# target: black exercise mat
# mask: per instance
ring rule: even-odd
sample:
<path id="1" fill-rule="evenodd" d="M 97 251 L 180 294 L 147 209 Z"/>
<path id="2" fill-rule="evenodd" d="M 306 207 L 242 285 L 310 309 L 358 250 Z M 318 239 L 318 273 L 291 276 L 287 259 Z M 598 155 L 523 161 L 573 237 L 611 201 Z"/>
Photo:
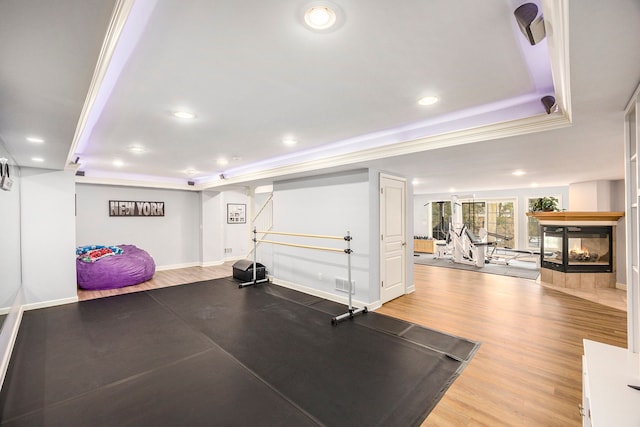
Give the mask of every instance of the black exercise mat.
<path id="1" fill-rule="evenodd" d="M 459 360 L 470 360 L 477 348 L 477 343 L 466 339 L 419 326 L 412 323 L 381 314 L 373 312 L 366 315 L 356 315 L 352 321 L 379 331 L 403 337 L 412 342 L 429 347 L 434 350 L 445 353 L 449 356 Z M 347 312 L 346 306 L 276 285 L 262 287 L 268 293 L 295 302 L 302 304 L 331 315 L 332 317 Z"/>
<path id="2" fill-rule="evenodd" d="M 126 381 L 118 382 L 26 414 L 18 418 L 3 421 L 2 426 L 51 426 L 80 427 L 151 426 L 318 426 L 317 422 L 248 371 L 221 349 L 212 348 L 202 353 L 130 378 Z"/>
<path id="3" fill-rule="evenodd" d="M 225 285 L 221 280 L 214 284 L 203 283 L 190 287 L 191 297 L 171 287 L 149 291 L 153 296 L 172 310 L 186 322 L 204 333 L 255 373 L 298 405 L 327 425 L 391 425 L 406 426 L 419 424 L 441 397 L 463 366 L 462 361 L 452 359 L 444 353 L 359 323 L 359 315 L 356 321 L 346 321 L 335 327 L 330 326 L 330 314 L 313 309 L 321 302 L 306 305 L 294 302 L 297 298 L 279 298 L 273 284 L 244 288 L 242 296 L 235 291 L 236 284 Z M 212 309 L 212 301 L 226 301 L 230 291 L 240 304 L 232 311 L 218 312 Z M 335 312 L 344 312 L 347 308 L 331 302 Z M 478 344 L 474 343 L 466 358 L 470 357 Z M 362 316 L 378 317 L 374 312 Z"/>
<path id="4" fill-rule="evenodd" d="M 477 343 L 463 359 L 447 355 L 460 353 L 454 342 L 465 347 L 469 341 L 439 333 L 396 319 L 370 312 L 332 327 L 330 318 L 347 310 L 343 305 L 273 285 L 266 284 L 241 289 L 229 278 L 190 284 L 25 312 L 0 398 L 0 421 L 3 426 L 50 425 L 80 426 L 125 425 L 275 425 L 282 426 L 321 425 L 363 425 L 405 426 L 420 425 L 475 352 Z"/>

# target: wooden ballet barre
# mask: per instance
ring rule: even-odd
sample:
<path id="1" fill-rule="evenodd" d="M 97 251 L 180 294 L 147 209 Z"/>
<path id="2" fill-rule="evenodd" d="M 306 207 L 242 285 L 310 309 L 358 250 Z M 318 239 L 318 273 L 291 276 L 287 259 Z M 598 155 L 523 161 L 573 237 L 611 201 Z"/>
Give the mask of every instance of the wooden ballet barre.
<path id="1" fill-rule="evenodd" d="M 280 245 L 290 246 L 302 248 L 321 250 L 337 252 L 342 252 L 340 253 L 346 252 L 346 249 L 332 248 L 316 246 L 298 244 L 274 241 L 261 239 L 255 240 L 259 243 L 268 243 Z"/>
<path id="2" fill-rule="evenodd" d="M 344 236 L 321 235 L 311 234 L 291 233 L 287 232 L 265 231 L 256 231 L 256 233 L 265 234 L 269 234 L 282 235 L 291 236 L 306 237 L 315 238 L 328 239 L 341 240 L 345 240 Z"/>

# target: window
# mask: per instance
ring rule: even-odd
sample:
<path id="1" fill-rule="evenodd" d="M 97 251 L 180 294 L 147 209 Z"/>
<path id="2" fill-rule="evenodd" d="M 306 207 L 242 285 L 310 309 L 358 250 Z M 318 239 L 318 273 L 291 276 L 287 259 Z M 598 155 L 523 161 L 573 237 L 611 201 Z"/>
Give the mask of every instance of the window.
<path id="1" fill-rule="evenodd" d="M 432 235 L 433 238 L 439 240 L 446 240 L 447 238 L 451 216 L 451 201 L 439 201 L 431 203 L 431 213 Z"/>
<path id="2" fill-rule="evenodd" d="M 532 217 L 527 217 L 527 244 L 528 248 L 539 249 L 541 237 L 540 232 L 540 226 L 538 220 Z M 540 197 L 533 197 L 527 199 L 527 212 L 531 211 L 534 205 L 539 198 Z M 561 200 L 561 196 L 557 195 L 552 196 L 558 199 L 560 205 Z"/>
<path id="3" fill-rule="evenodd" d="M 462 207 L 463 223 L 477 236 L 479 236 L 479 232 L 481 228 L 486 228 L 486 215 L 485 202 L 463 202 Z"/>
<path id="4" fill-rule="evenodd" d="M 506 201 L 496 201 L 489 200 L 485 201 L 462 202 L 463 223 L 477 236 L 479 236 L 480 229 L 484 228 L 488 234 L 487 241 L 492 242 L 497 242 L 498 246 L 513 247 L 515 239 L 514 206 L 515 202 L 510 200 Z"/>
<path id="5" fill-rule="evenodd" d="M 496 201 L 487 203 L 487 232 L 489 233 L 488 240 L 497 242 L 498 246 L 513 248 L 518 245 L 515 239 L 515 226 L 514 217 L 515 219 L 514 201 Z"/>

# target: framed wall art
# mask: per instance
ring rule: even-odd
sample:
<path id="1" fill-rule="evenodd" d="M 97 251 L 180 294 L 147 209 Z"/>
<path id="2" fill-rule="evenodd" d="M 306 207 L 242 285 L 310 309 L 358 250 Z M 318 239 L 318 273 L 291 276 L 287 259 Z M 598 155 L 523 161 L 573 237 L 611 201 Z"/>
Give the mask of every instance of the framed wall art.
<path id="1" fill-rule="evenodd" d="M 235 204 L 227 203 L 227 224 L 246 224 L 246 204 Z"/>

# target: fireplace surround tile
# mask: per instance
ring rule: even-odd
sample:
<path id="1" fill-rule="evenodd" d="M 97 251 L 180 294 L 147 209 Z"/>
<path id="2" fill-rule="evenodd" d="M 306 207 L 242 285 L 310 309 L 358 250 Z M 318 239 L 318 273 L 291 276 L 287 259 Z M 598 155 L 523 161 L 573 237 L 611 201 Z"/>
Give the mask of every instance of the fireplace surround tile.
<path id="1" fill-rule="evenodd" d="M 595 273 L 581 273 L 579 274 L 580 278 L 580 289 L 591 289 L 591 290 L 596 288 L 596 278 L 597 274 Z"/>

